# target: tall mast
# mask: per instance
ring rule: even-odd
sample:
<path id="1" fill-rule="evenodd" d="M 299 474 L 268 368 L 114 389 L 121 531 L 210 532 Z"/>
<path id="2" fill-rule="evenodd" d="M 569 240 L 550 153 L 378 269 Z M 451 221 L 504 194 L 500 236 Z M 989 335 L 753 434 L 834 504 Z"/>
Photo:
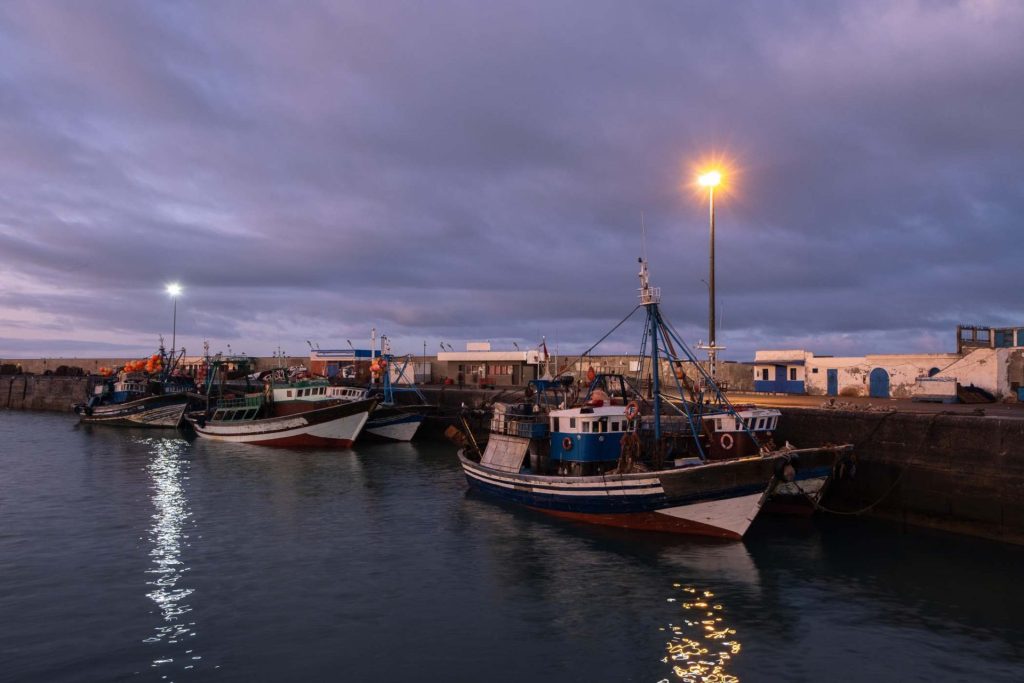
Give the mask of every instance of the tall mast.
<path id="1" fill-rule="evenodd" d="M 660 376 L 660 364 L 658 352 L 659 326 L 659 320 L 660 316 L 658 306 L 660 299 L 660 288 L 650 287 L 648 269 L 646 261 L 642 256 L 639 260 L 641 267 L 639 275 L 641 284 L 640 291 L 641 304 L 647 308 L 647 323 L 650 327 L 652 388 L 654 417 L 654 432 L 656 441 L 660 441 L 661 435 Z"/>

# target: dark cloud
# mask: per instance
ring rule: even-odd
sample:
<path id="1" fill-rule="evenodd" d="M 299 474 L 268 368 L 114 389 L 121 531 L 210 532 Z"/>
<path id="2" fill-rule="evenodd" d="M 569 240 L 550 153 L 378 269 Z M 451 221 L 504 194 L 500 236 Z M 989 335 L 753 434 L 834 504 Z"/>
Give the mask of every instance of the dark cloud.
<path id="1" fill-rule="evenodd" d="M 280 344 L 293 352 L 313 338 L 326 347 L 367 338 L 372 325 L 389 334 L 403 353 L 476 339 L 534 344 L 544 335 L 567 352 L 583 349 L 633 308 L 643 220 L 654 282 L 663 288 L 666 313 L 690 342 L 707 335 L 707 200 L 690 186 L 702 160 L 724 158 L 732 173 L 718 200 L 719 337 L 739 359 L 762 347 L 804 346 L 824 354 L 950 350 L 956 322 L 1024 324 L 1024 308 L 1014 286 L 1024 252 L 1017 224 L 1024 211 L 1024 41 L 1024 8 L 996 2 L 896 3 L 878 1 L 835 4 L 662 2 L 412 3 L 5 3 L 0 14 L 0 355 L 33 355 L 57 348 L 104 355 L 110 344 L 144 349 L 169 332 L 171 303 L 161 290 L 172 279 L 187 285 L 178 305 L 179 336 L 195 351 L 203 339 L 264 355 Z M 627 333 L 611 342 L 623 350 L 636 344 Z"/>

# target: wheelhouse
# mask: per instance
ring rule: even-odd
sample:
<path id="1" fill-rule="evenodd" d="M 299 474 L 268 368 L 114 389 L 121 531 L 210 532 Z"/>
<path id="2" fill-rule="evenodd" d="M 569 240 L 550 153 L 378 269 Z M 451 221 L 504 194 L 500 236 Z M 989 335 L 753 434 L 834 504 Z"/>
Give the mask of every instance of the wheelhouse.
<path id="1" fill-rule="evenodd" d="M 589 463 L 606 462 L 617 462 L 621 451 L 621 441 L 624 434 L 632 429 L 625 407 L 621 406 L 591 406 L 551 411 L 549 415 L 550 443 L 550 459 L 556 461 Z"/>
<path id="2" fill-rule="evenodd" d="M 214 421 L 242 421 L 256 419 L 261 411 L 263 404 L 263 394 L 252 394 L 241 398 L 222 400 L 218 402 L 210 419 Z"/>

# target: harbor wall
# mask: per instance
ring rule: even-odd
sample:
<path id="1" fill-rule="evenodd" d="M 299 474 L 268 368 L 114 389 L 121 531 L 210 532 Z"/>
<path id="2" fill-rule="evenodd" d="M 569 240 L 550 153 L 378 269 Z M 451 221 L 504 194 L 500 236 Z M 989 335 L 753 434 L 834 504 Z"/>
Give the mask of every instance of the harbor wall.
<path id="1" fill-rule="evenodd" d="M 21 410 L 70 411 L 73 404 L 85 401 L 91 384 L 89 377 L 64 377 L 22 374 L 14 375 L 0 376 L 0 409 Z"/>
<path id="2" fill-rule="evenodd" d="M 861 514 L 1009 542 L 1024 543 L 1024 420 L 938 413 L 929 414 L 788 409 L 776 435 L 777 443 L 788 441 L 796 446 L 809 446 L 818 443 L 853 443 L 857 460 L 856 476 L 836 482 L 823 505 L 837 514 Z"/>

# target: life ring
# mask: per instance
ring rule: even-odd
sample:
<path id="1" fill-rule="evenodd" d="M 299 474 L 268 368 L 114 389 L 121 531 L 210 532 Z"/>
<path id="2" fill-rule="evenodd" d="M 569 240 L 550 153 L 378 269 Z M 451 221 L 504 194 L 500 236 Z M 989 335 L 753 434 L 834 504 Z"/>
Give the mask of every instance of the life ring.
<path id="1" fill-rule="evenodd" d="M 627 419 L 631 421 L 635 419 L 640 413 L 640 409 L 639 404 L 635 401 L 631 401 L 626 407 L 625 415 Z"/>
<path id="2" fill-rule="evenodd" d="M 571 451 L 574 445 L 572 439 L 568 436 L 563 438 L 562 444 L 563 450 L 567 451 Z"/>
<path id="3" fill-rule="evenodd" d="M 735 441 L 733 436 L 729 433 L 723 433 L 720 438 L 720 443 L 721 447 L 725 450 L 731 450 L 734 445 Z"/>

